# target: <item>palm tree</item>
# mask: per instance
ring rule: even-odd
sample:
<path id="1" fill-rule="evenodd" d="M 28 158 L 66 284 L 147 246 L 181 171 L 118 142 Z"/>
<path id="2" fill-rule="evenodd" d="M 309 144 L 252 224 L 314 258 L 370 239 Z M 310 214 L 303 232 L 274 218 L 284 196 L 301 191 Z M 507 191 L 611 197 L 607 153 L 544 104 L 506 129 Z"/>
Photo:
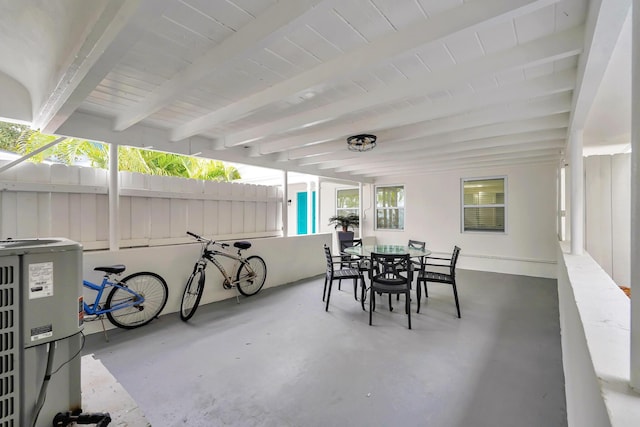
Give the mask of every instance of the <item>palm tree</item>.
<path id="1" fill-rule="evenodd" d="M 233 181 L 241 178 L 237 169 L 220 161 L 131 147 L 121 146 L 118 151 L 118 170 L 154 175 L 175 176 L 196 179 L 222 181 Z M 88 161 L 92 167 L 107 169 L 109 161 L 109 151 L 106 144 L 73 138 L 69 138 L 50 148 L 34 156 L 30 160 L 36 162 L 41 162 L 46 159 L 51 159 L 66 164 L 75 164 L 79 162 Z M 55 136 L 42 134 L 38 131 L 31 130 L 25 126 L 8 123 L 0 122 L 0 148 L 22 154 L 27 154 L 55 140 Z"/>
<path id="2" fill-rule="evenodd" d="M 334 225 L 336 229 L 341 228 L 343 232 L 347 232 L 349 227 L 354 228 L 359 226 L 359 215 L 354 213 L 343 215 L 337 215 L 330 217 L 328 225 Z"/>

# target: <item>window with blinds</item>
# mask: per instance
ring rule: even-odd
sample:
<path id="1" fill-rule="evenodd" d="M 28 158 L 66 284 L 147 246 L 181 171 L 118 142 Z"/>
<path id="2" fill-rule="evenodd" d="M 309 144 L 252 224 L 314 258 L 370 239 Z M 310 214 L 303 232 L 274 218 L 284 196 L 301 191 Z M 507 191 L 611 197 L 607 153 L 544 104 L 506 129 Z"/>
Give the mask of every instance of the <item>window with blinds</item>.
<path id="1" fill-rule="evenodd" d="M 506 232 L 506 177 L 498 177 L 494 178 L 470 179 L 462 179 L 462 205 L 463 231 L 502 232 Z"/>

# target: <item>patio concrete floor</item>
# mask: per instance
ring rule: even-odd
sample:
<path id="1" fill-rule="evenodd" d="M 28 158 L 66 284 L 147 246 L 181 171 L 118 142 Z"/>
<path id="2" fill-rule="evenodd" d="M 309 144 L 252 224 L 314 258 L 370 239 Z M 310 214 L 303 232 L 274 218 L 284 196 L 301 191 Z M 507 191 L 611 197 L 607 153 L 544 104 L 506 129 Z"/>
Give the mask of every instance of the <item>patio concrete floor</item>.
<path id="1" fill-rule="evenodd" d="M 458 270 L 462 318 L 457 319 L 450 286 L 430 283 L 428 303 L 423 302 L 420 315 L 415 313 L 416 303 L 412 302 L 412 330 L 407 329 L 406 315 L 394 298 L 395 311 L 389 312 L 385 297 L 374 313 L 372 326 L 368 326 L 368 315 L 353 298 L 351 282 L 343 282 L 342 291 L 334 289 L 328 313 L 321 300 L 324 276 L 265 290 L 237 304 L 235 298 L 200 307 L 190 322 L 184 324 L 176 313 L 165 315 L 138 330 L 109 330 L 110 343 L 99 333 L 87 337 L 84 353 L 95 355 L 135 401 L 153 427 L 190 426 L 306 426 L 559 427 L 567 426 L 559 326 L 556 280 L 483 272 Z"/>

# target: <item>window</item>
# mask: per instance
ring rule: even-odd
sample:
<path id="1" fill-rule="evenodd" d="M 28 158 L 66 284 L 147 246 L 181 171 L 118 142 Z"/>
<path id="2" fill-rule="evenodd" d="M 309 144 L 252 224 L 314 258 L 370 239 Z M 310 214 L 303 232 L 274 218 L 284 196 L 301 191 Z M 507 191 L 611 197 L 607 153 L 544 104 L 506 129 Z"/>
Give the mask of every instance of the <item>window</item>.
<path id="1" fill-rule="evenodd" d="M 505 232 L 506 204 L 505 194 L 506 184 L 506 177 L 496 177 L 498 178 L 466 179 L 462 180 L 463 231 L 501 232 Z"/>
<path id="2" fill-rule="evenodd" d="M 376 229 L 381 229 L 404 230 L 404 213 L 405 199 L 404 186 L 378 186 L 376 189 Z"/>
<path id="3" fill-rule="evenodd" d="M 340 216 L 341 215 L 345 215 L 354 214 L 359 215 L 359 188 L 349 188 L 347 189 L 338 189 L 336 195 L 337 198 L 336 203 L 336 214 Z"/>

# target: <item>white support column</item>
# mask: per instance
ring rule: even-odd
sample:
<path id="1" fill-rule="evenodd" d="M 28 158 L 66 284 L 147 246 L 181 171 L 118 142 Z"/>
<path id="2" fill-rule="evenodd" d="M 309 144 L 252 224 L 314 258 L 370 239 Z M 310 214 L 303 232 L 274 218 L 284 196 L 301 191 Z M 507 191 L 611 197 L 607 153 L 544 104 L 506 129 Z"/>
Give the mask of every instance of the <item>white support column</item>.
<path id="1" fill-rule="evenodd" d="M 358 213 L 360 221 L 359 222 L 359 234 L 358 234 L 360 239 L 364 239 L 363 230 L 364 215 L 363 204 L 363 186 L 362 182 L 358 182 L 359 200 L 359 211 Z"/>
<path id="2" fill-rule="evenodd" d="M 289 207 L 288 178 L 288 170 L 283 170 L 283 188 L 282 213 L 281 212 L 282 220 L 282 229 L 283 237 L 288 237 L 288 211 Z"/>
<path id="3" fill-rule="evenodd" d="M 307 183 L 307 234 L 313 234 L 313 227 L 312 229 L 313 223 L 313 181 L 309 180 Z"/>
<path id="4" fill-rule="evenodd" d="M 568 167 L 564 161 L 561 166 L 560 175 L 560 186 L 561 190 L 560 199 L 560 208 L 562 213 L 560 218 L 560 222 L 561 240 L 565 242 L 568 238 L 568 219 L 569 204 L 567 198 L 568 178 L 567 180 Z"/>
<path id="5" fill-rule="evenodd" d="M 640 107 L 638 97 L 640 93 L 640 51 L 640 7 L 632 7 L 632 58 L 631 135 L 632 150 L 631 155 L 631 171 L 630 175 L 631 205 L 630 219 L 631 217 L 630 259 L 632 260 L 630 268 L 631 307 L 630 344 L 630 387 L 640 393 L 640 266 L 638 262 L 640 255 L 640 185 L 638 181 L 640 177 Z M 640 2 L 634 0 L 634 6 L 640 6 Z"/>
<path id="6" fill-rule="evenodd" d="M 570 143 L 571 169 L 571 253 L 577 255 L 583 254 L 584 250 L 584 188 L 583 165 L 583 129 L 572 131 Z"/>
<path id="7" fill-rule="evenodd" d="M 571 215 L 572 210 L 571 207 L 571 174 L 572 169 L 570 164 L 567 166 L 565 166 L 565 175 L 564 192 L 565 214 L 565 219 L 564 223 L 565 229 L 565 241 L 571 241 L 572 232 Z"/>
<path id="8" fill-rule="evenodd" d="M 562 204 L 561 200 L 562 196 L 562 181 L 561 177 L 563 160 L 558 163 L 556 172 L 557 178 L 557 219 L 557 225 L 556 223 L 558 240 L 562 241 Z"/>
<path id="9" fill-rule="evenodd" d="M 119 198 L 118 165 L 118 145 L 111 143 L 109 146 L 109 226 L 109 245 L 111 251 L 119 251 L 120 230 L 119 219 Z"/>
<path id="10" fill-rule="evenodd" d="M 320 177 L 316 177 L 315 188 L 316 186 L 316 219 L 315 223 L 316 227 L 316 233 L 320 233 L 320 223 L 321 217 L 320 219 L 321 211 L 321 181 L 322 181 Z"/>

